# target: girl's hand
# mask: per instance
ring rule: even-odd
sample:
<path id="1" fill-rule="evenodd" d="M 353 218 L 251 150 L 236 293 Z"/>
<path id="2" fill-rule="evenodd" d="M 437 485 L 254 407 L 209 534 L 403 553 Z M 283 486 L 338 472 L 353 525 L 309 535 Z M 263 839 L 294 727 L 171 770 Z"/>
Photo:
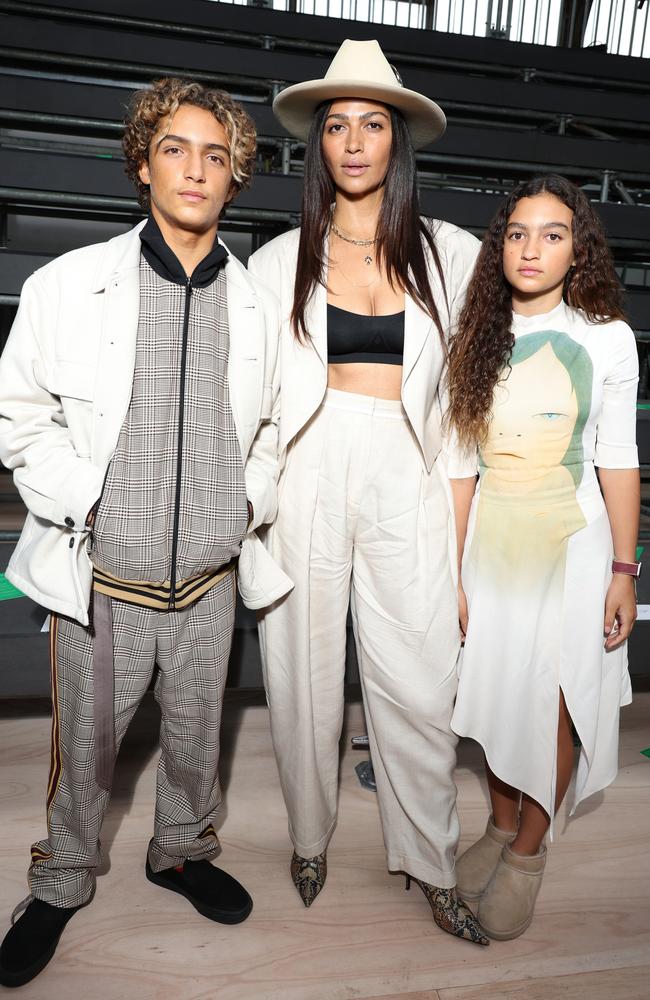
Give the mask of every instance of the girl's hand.
<path id="1" fill-rule="evenodd" d="M 605 650 L 610 651 L 620 646 L 629 636 L 637 616 L 636 599 L 636 594 L 633 577 L 615 572 L 606 595 L 604 624 Z"/>
<path id="2" fill-rule="evenodd" d="M 462 585 L 459 581 L 458 588 L 459 625 L 461 643 L 463 643 L 465 639 L 468 625 L 468 608 L 467 599 Z"/>

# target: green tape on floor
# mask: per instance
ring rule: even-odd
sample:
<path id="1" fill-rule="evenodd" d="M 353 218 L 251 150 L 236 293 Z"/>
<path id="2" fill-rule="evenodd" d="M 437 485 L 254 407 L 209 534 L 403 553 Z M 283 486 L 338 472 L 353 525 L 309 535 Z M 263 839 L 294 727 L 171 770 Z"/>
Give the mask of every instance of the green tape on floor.
<path id="1" fill-rule="evenodd" d="M 25 595 L 10 583 L 4 574 L 0 572 L 0 601 L 23 597 Z"/>
<path id="2" fill-rule="evenodd" d="M 636 551 L 636 561 L 641 561 L 644 550 L 644 546 L 639 545 L 641 546 L 637 546 Z"/>
<path id="3" fill-rule="evenodd" d="M 650 758 L 650 747 L 644 750 L 640 751 L 641 754 L 649 758 Z"/>

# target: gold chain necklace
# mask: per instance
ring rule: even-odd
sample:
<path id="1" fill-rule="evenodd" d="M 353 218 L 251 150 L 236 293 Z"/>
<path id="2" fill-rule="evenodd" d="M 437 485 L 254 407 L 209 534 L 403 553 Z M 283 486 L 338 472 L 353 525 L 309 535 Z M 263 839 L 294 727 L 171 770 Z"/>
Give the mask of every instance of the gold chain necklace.
<path id="1" fill-rule="evenodd" d="M 352 282 L 338 265 L 334 264 L 334 269 L 337 270 L 340 275 L 349 286 L 353 288 L 362 289 L 368 288 L 377 283 L 380 278 L 380 274 L 375 274 L 373 278 L 369 282 L 363 283 Z M 329 267 L 333 267 L 331 263 Z"/>
<path id="2" fill-rule="evenodd" d="M 361 240 L 355 239 L 339 229 L 333 220 L 332 220 L 330 225 L 332 230 L 338 237 L 344 241 L 359 247 L 368 247 L 373 245 L 377 242 L 377 238 Z M 373 259 L 372 255 L 368 254 L 364 257 L 364 261 L 368 266 L 373 263 Z"/>

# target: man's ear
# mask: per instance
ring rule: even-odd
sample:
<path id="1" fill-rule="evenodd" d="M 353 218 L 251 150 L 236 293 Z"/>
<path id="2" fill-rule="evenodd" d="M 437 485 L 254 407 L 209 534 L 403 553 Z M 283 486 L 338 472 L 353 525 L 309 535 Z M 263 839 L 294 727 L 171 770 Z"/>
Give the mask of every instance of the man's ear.
<path id="1" fill-rule="evenodd" d="M 224 207 L 230 204 L 230 203 L 234 198 L 238 192 L 237 185 L 233 182 L 232 182 L 229 189 L 228 194 L 224 203 Z"/>
<path id="2" fill-rule="evenodd" d="M 147 161 L 143 161 L 140 166 L 138 171 L 138 175 L 140 180 L 143 184 L 150 185 L 150 176 L 149 165 Z"/>

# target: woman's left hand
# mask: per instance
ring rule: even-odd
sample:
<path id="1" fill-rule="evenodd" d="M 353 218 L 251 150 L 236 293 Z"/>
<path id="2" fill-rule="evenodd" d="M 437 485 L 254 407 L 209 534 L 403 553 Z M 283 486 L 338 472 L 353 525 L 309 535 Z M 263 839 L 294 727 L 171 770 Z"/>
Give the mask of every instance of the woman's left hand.
<path id="1" fill-rule="evenodd" d="M 627 639 L 631 632 L 637 616 L 636 597 L 634 578 L 625 574 L 615 573 L 608 589 L 605 604 L 604 631 L 605 639 L 605 650 L 610 651 L 618 647 Z"/>

